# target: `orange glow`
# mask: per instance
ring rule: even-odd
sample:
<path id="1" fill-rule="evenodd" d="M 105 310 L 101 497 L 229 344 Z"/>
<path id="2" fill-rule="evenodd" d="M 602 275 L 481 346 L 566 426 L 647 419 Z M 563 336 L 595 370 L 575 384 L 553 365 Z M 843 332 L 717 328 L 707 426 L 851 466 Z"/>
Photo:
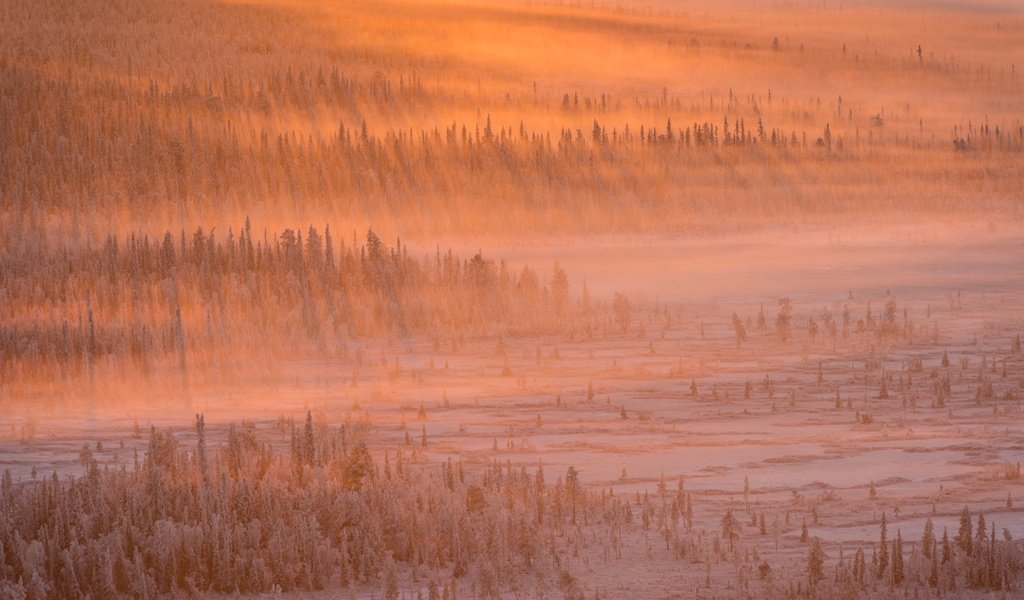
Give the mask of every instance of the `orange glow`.
<path id="1" fill-rule="evenodd" d="M 658 0 L 651 2 L 540 2 L 525 0 L 4 0 L 0 13 L 0 599 L 155 597 L 552 598 L 778 597 L 855 598 L 1010 594 L 1023 587 L 1020 455 L 1024 294 L 1024 12 L 1013 2 Z"/>

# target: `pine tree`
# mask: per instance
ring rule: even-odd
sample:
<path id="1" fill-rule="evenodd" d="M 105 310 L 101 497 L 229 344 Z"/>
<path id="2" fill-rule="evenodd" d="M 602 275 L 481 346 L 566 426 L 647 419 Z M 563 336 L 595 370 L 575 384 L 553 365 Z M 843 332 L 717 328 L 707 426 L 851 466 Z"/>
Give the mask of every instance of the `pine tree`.
<path id="1" fill-rule="evenodd" d="M 201 414 L 196 414 L 196 421 L 197 443 L 197 459 L 199 464 L 202 480 L 205 486 L 209 484 L 208 465 L 206 452 L 205 425 L 204 416 Z"/>
<path id="2" fill-rule="evenodd" d="M 926 520 L 923 531 L 922 538 L 922 552 L 924 557 L 929 559 L 933 558 L 935 551 L 935 542 L 934 527 L 932 521 L 929 516 Z"/>
<path id="3" fill-rule="evenodd" d="M 315 465 L 315 444 L 313 423 L 311 411 L 307 411 L 307 414 L 303 434 L 302 453 L 304 464 L 311 467 Z"/>
<path id="4" fill-rule="evenodd" d="M 855 582 L 859 585 L 863 585 L 866 574 L 866 564 L 864 552 L 862 548 L 858 548 L 854 556 L 853 575 Z"/>
<path id="5" fill-rule="evenodd" d="M 570 501 L 571 509 L 571 519 L 574 526 L 577 522 L 577 497 L 580 491 L 579 484 L 578 472 L 572 465 L 567 470 L 565 482 Z"/>
<path id="6" fill-rule="evenodd" d="M 790 337 L 792 305 L 790 298 L 783 298 L 778 300 L 779 306 L 779 311 L 776 318 L 776 330 L 781 341 L 786 342 Z"/>
<path id="7" fill-rule="evenodd" d="M 738 520 L 735 517 L 731 508 L 728 508 L 721 521 L 722 533 L 722 537 L 729 541 L 730 552 L 734 552 L 734 542 L 739 537 L 742 527 Z"/>
<path id="8" fill-rule="evenodd" d="M 886 517 L 884 511 L 881 518 L 880 531 L 880 539 L 878 557 L 878 569 L 876 575 L 877 578 L 881 578 L 884 576 L 889 565 L 888 544 L 887 540 Z"/>
<path id="9" fill-rule="evenodd" d="M 902 548 L 902 540 L 900 530 L 898 529 L 896 538 L 892 541 L 892 552 L 891 563 L 892 583 L 899 586 L 904 580 L 904 568 Z"/>
<path id="10" fill-rule="evenodd" d="M 969 510 L 965 505 L 960 516 L 960 522 L 959 531 L 956 540 L 959 550 L 966 556 L 973 556 L 972 525 Z"/>
<path id="11" fill-rule="evenodd" d="M 824 553 L 821 546 L 821 540 L 816 536 L 812 539 L 808 555 L 808 560 L 807 573 L 809 585 L 813 588 L 817 582 L 824 577 Z"/>
<path id="12" fill-rule="evenodd" d="M 977 522 L 975 543 L 973 547 L 979 552 L 984 551 L 987 541 L 987 527 L 983 514 L 979 513 Z"/>
<path id="13" fill-rule="evenodd" d="M 747 335 L 745 327 L 736 312 L 733 312 L 732 317 L 732 322 L 735 332 L 737 349 L 738 347 L 739 349 L 741 342 L 746 341 Z"/>

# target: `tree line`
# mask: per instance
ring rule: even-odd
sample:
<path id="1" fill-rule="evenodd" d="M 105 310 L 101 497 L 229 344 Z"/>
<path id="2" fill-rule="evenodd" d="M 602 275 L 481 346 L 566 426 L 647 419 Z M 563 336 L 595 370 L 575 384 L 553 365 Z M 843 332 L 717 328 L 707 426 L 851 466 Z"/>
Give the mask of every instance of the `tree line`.
<path id="1" fill-rule="evenodd" d="M 567 274 L 557 266 L 548 277 L 527 266 L 515 269 L 477 254 L 465 259 L 439 249 L 416 258 L 400 240 L 389 247 L 370 229 L 363 241 L 335 239 L 330 228 L 255 233 L 247 222 L 237 233 L 198 229 L 190 234 L 109 236 L 102 244 L 53 247 L 30 246 L 0 256 L 0 383 L 9 386 L 37 375 L 50 381 L 92 375 L 100 367 L 149 375 L 163 366 L 184 372 L 220 364 L 276 357 L 318 356 L 328 360 L 345 358 L 349 342 L 367 337 L 424 336 L 438 340 L 471 335 L 512 335 L 570 330 L 579 307 L 571 300 Z"/>
<path id="2" fill-rule="evenodd" d="M 715 225 L 732 218 L 738 223 L 923 207 L 943 210 L 967 197 L 994 207 L 1013 192 L 1024 135 L 1021 123 L 975 119 L 929 139 L 924 131 L 888 131 L 893 118 L 867 119 L 836 98 L 833 113 L 817 101 L 730 92 L 720 97 L 707 90 L 685 100 L 650 88 L 631 95 L 609 82 L 578 90 L 538 88 L 536 82 L 468 83 L 457 70 L 368 46 L 333 48 L 330 35 L 294 15 L 266 7 L 231 7 L 180 0 L 157 9 L 137 0 L 117 3 L 19 0 L 0 16 L 0 142 L 0 193 L 5 245 L 41 228 L 53 239 L 143 228 L 153 234 L 173 224 L 189 228 L 214 221 L 222 227 L 265 210 L 266 221 L 403 223 L 406 231 L 505 231 L 508 227 L 604 230 Z M 765 166 L 808 164 L 821 180 L 846 192 L 799 193 L 764 174 Z M 880 169 L 901 168 L 899 196 L 856 192 L 862 185 L 877 190 Z M 1007 177 L 987 178 L 978 189 L 979 160 Z M 817 191 L 817 178 L 803 179 Z M 36 43 L 44 30 L 48 43 Z"/>

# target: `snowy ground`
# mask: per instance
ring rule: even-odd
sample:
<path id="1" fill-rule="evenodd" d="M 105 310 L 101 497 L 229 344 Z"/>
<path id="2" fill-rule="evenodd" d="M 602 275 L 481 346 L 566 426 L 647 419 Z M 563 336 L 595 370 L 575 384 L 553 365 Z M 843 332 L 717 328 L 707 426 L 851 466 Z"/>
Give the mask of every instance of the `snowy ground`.
<path id="1" fill-rule="evenodd" d="M 376 449 L 427 442 L 423 452 L 428 462 L 460 457 L 473 466 L 494 460 L 534 466 L 541 462 L 552 479 L 574 465 L 585 484 L 619 494 L 656 493 L 660 482 L 692 491 L 698 527 L 715 532 L 726 508 L 740 510 L 747 546 L 778 564 L 777 575 L 801 570 L 807 548 L 797 540 L 804 520 L 831 557 L 875 542 L 881 513 L 911 544 L 920 538 L 925 517 L 954 534 L 958 512 L 966 505 L 1017 538 L 1024 535 L 1024 481 L 1007 477 L 1024 457 L 1024 354 L 1011 352 L 1011 340 L 1024 332 L 1024 248 L 1016 237 L 950 245 L 949 240 L 835 242 L 776 242 L 763 251 L 756 246 L 661 242 L 625 248 L 517 249 L 514 260 L 560 258 L 569 273 L 586 275 L 591 295 L 601 299 L 620 289 L 636 300 L 630 331 L 557 338 L 505 337 L 503 354 L 496 339 L 466 339 L 455 345 L 419 339 L 352 343 L 361 347 L 365 362 L 306 362 L 281 365 L 271 386 L 194 391 L 188 400 L 158 398 L 131 406 L 101 402 L 85 408 L 47 405 L 0 415 L 0 470 L 9 469 L 15 479 L 81 473 L 79 455 L 84 443 L 103 465 L 132 464 L 151 424 L 178 428 L 188 444 L 194 412 L 204 412 L 212 446 L 218 444 L 227 423 L 247 419 L 270 431 L 279 416 L 303 417 L 307 409 L 330 423 L 362 418 L 373 422 Z M 738 567 L 727 564 L 692 564 L 672 557 L 654 531 L 649 538 L 627 539 L 620 558 L 590 549 L 572 558 L 588 587 L 607 597 L 693 597 L 701 595 L 711 568 L 720 587 Z M 855 331 L 870 302 L 874 319 L 881 320 L 888 290 L 896 300 L 899 335 L 881 338 L 873 331 Z M 779 296 L 793 298 L 792 339 L 782 344 L 774 330 Z M 834 339 L 824 330 L 812 341 L 806 327 L 812 314 L 820 328 L 822 308 L 829 307 L 840 329 Z M 738 346 L 730 319 L 734 311 L 748 326 L 749 339 Z M 933 406 L 936 386 L 948 375 L 951 389 L 944 407 Z M 842 336 L 843 305 L 849 308 L 853 325 L 847 339 Z M 749 525 L 751 514 L 767 518 L 768 535 Z M 712 273 L 716 250 L 733 258 Z M 768 328 L 759 332 L 756 322 L 763 302 Z M 977 390 L 991 383 L 992 396 L 978 399 Z M 885 374 L 889 399 L 878 398 Z M 940 365 L 945 350 L 951 366 Z"/>

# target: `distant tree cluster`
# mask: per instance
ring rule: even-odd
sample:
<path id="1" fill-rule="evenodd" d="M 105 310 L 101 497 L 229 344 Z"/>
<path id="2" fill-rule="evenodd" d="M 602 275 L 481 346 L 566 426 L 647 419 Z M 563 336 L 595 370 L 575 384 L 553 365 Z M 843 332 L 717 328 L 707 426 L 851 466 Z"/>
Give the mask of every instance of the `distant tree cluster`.
<path id="1" fill-rule="evenodd" d="M 338 347 L 359 336 L 398 335 L 451 336 L 556 331 L 570 326 L 576 307 L 570 302 L 567 275 L 557 267 L 550 283 L 529 267 L 514 270 L 479 255 L 464 260 L 446 251 L 415 259 L 400 241 L 390 248 L 371 230 L 361 245 L 335 240 L 329 228 L 255 235 L 247 223 L 236 236 L 231 230 L 222 235 L 199 229 L 188 235 L 165 234 L 160 240 L 134 235 L 122 240 L 111 235 L 102 245 L 54 248 L 29 247 L 0 256 L 0 383 L 9 384 L 37 373 L 50 380 L 90 374 L 99 367 L 130 369 L 145 376 L 167 362 L 182 371 L 262 356 L 337 356 Z"/>
<path id="2" fill-rule="evenodd" d="M 370 130 L 365 119 L 349 116 L 358 102 L 389 103 L 391 83 L 372 79 L 359 85 L 336 71 L 268 73 L 263 80 L 241 81 L 232 73 L 215 80 L 183 82 L 169 87 L 152 79 L 147 86 L 79 75 L 35 73 L 17 64 L 0 62 L 0 94 L 14 99 L 0 110 L 0 141 L 19 150 L 0 155 L 0 193 L 10 214 L 33 215 L 63 221 L 68 229 L 87 230 L 90 223 L 106 224 L 111 214 L 141 225 L 173 222 L 184 216 L 194 223 L 213 214 L 240 215 L 263 203 L 276 213 L 298 218 L 318 213 L 333 217 L 357 213 L 418 223 L 423 217 L 410 209 L 425 200 L 433 211 L 443 210 L 469 225 L 509 206 L 573 213 L 596 196 L 610 210 L 608 193 L 655 199 L 664 211 L 683 201 L 667 192 L 698 174 L 681 167 L 718 161 L 717 153 L 732 147 L 807 147 L 794 131 L 748 131 L 742 118 L 721 125 L 702 120 L 682 127 L 622 123 L 617 129 L 594 121 L 592 136 L 568 126 L 554 132 L 510 125 L 492 126 L 491 119 L 415 129 Z M 335 125 L 330 132 L 312 135 L 299 129 L 280 130 L 273 123 L 291 118 L 293 111 L 330 114 Z M 486 208 L 475 205 L 471 198 L 483 195 L 493 204 Z M 249 129 L 238 128 L 237 120 L 259 123 Z M 642 174 L 651 170 L 661 173 L 656 180 Z M 54 124 L 39 130 L 37 123 Z"/>
<path id="3" fill-rule="evenodd" d="M 750 221 L 827 213 L 855 214 L 891 206 L 871 195 L 820 194 L 811 207 L 801 193 L 758 174 L 766 164 L 805 162 L 828 184 L 853 189 L 877 179 L 877 160 L 855 161 L 846 149 L 863 145 L 875 152 L 917 152 L 932 161 L 936 149 L 915 138 L 864 135 L 841 114 L 823 115 L 815 108 L 795 122 L 782 101 L 735 94 L 694 107 L 665 93 L 618 97 L 613 90 L 547 94 L 466 84 L 432 63 L 425 81 L 420 60 L 368 46 L 332 48 L 338 40 L 286 11 L 176 0 L 157 7 L 141 1 L 14 0 L 0 18 L 0 145 L 0 214 L 5 248 L 19 245 L 31 232 L 72 238 L 103 235 L 125 225 L 155 233 L 174 223 L 189 227 L 215 219 L 221 227 L 259 209 L 273 220 L 387 222 L 430 231 L 552 227 L 601 230 L 675 224 L 714 224 L 724 218 Z M 957 149 L 985 150 L 986 159 L 1017 173 L 1013 158 L 1024 149 L 1024 127 L 985 123 L 953 129 Z M 948 192 L 974 176 L 973 167 L 958 160 L 928 172 L 907 171 L 901 179 L 914 186 L 945 185 L 945 196 L 903 193 L 899 205 L 948 209 Z M 1000 191 L 1004 180 L 990 178 L 976 203 Z M 745 193 L 750 177 L 762 183 L 756 202 Z"/>

